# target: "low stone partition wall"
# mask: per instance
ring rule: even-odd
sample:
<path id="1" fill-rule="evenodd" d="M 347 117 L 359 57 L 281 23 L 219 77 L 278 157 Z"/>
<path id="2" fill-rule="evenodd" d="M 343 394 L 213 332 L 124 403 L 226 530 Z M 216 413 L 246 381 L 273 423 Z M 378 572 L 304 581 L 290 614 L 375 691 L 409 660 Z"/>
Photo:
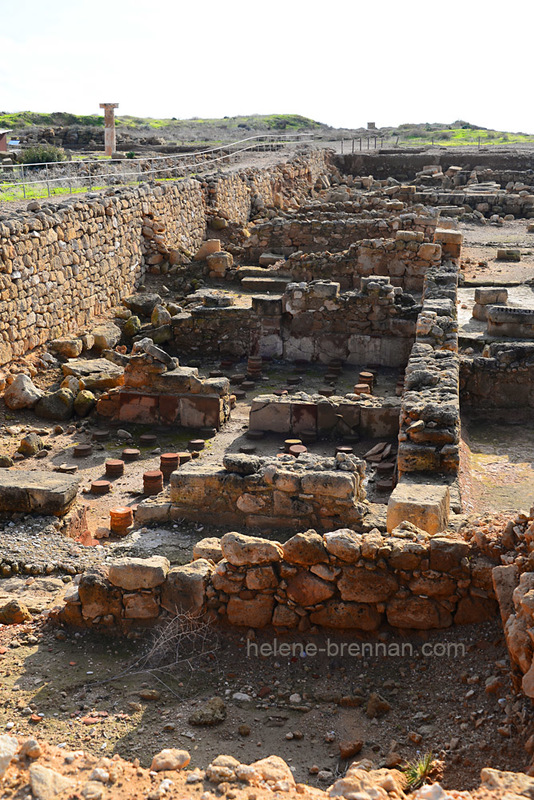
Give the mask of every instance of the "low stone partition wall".
<path id="1" fill-rule="evenodd" d="M 362 395 L 347 394 L 343 397 L 335 396 L 328 398 L 318 395 L 308 395 L 301 392 L 296 394 L 279 397 L 271 394 L 257 396 L 252 401 L 249 420 L 249 429 L 285 434 L 298 435 L 305 433 L 312 433 L 320 437 L 337 437 L 348 434 L 358 434 L 373 438 L 380 438 L 397 436 L 399 428 L 400 397 L 382 398 L 368 394 Z"/>
<path id="2" fill-rule="evenodd" d="M 282 299 L 281 339 L 279 347 L 283 358 L 290 360 L 298 359 L 328 363 L 338 358 L 353 364 L 377 363 L 386 366 L 403 366 L 406 362 L 409 350 L 414 340 L 416 318 L 418 309 L 413 300 L 385 278 L 363 279 L 361 291 L 339 293 L 339 283 L 328 281 L 318 281 L 311 283 L 292 283 L 288 285 Z M 274 355 L 269 349 L 273 347 L 275 334 L 270 325 L 266 328 L 260 327 L 259 352 L 263 355 Z"/>
<path id="3" fill-rule="evenodd" d="M 244 242 L 245 260 L 256 263 L 261 255 L 266 251 L 287 256 L 296 251 L 315 253 L 327 250 L 333 252 L 345 250 L 357 241 L 378 238 L 395 237 L 397 230 L 423 233 L 423 241 L 432 242 L 438 217 L 420 216 L 415 213 L 409 213 L 388 217 L 360 216 L 349 216 L 337 212 L 329 218 L 316 211 L 316 218 L 300 218 L 300 214 L 287 218 L 279 217 L 266 222 L 259 223 L 251 229 L 251 236 Z"/>
<path id="4" fill-rule="evenodd" d="M 469 543 L 448 537 L 431 537 L 411 525 L 401 525 L 387 537 L 375 529 L 361 535 L 345 527 L 322 535 L 313 530 L 297 534 L 284 543 L 229 532 L 220 539 L 204 539 L 195 546 L 195 560 L 187 565 L 170 568 L 167 559 L 156 556 L 148 559 L 122 558 L 102 567 L 86 571 L 66 595 L 65 605 L 54 612 L 65 624 L 95 629 L 127 632 L 133 628 L 151 626 L 181 613 L 208 615 L 213 621 L 246 628 L 273 627 L 284 630 L 337 629 L 376 632 L 384 622 L 396 628 L 425 630 L 481 621 L 492 617 L 497 612 L 491 578 L 494 562 L 480 557 L 473 559 Z"/>
<path id="5" fill-rule="evenodd" d="M 361 292 L 339 293 L 339 282 L 317 281 L 311 284 L 289 284 L 283 295 L 256 296 L 252 298 L 252 308 L 209 308 L 202 306 L 172 318 L 172 333 L 175 350 L 183 356 L 206 355 L 242 357 L 253 353 L 264 356 L 294 360 L 329 362 L 341 358 L 349 363 L 360 364 L 376 363 L 386 366 L 404 366 L 415 338 L 416 317 L 419 309 L 414 300 L 384 278 L 363 279 Z"/>
<path id="6" fill-rule="evenodd" d="M 483 356 L 468 357 L 463 354 L 460 358 L 460 392 L 462 407 L 474 413 L 514 409 L 514 414 L 530 414 L 530 409 L 534 408 L 534 343 L 517 341 L 508 343 L 496 342 L 486 345 Z"/>
<path id="7" fill-rule="evenodd" d="M 417 320 L 416 342 L 412 350 L 405 373 L 405 391 L 402 398 L 401 422 L 398 464 L 400 473 L 425 472 L 447 474 L 456 474 L 458 470 L 460 430 L 458 332 L 456 305 L 456 295 L 458 278 L 458 264 L 447 262 L 428 273 L 423 295 L 423 308 Z"/>
<path id="8" fill-rule="evenodd" d="M 263 529 L 292 530 L 310 526 L 323 530 L 330 530 L 343 525 L 357 526 L 369 510 L 363 485 L 365 463 L 353 456 L 338 453 L 335 458 L 325 458 L 309 454 L 302 455 L 297 459 L 290 455 L 281 455 L 276 459 L 228 453 L 223 460 L 223 468 L 190 462 L 170 475 L 170 502 L 148 499 L 139 504 L 136 515 L 136 523 L 143 524 L 155 519 L 159 521 L 185 519 L 214 524 Z"/>
<path id="9" fill-rule="evenodd" d="M 423 190 L 418 189 L 414 197 L 415 202 L 423 203 L 437 207 L 444 206 L 454 206 L 470 208 L 481 213 L 486 217 L 490 217 L 495 214 L 502 216 L 512 214 L 517 218 L 534 218 L 534 194 L 529 192 L 511 193 L 504 191 L 489 192 L 476 190 L 476 184 L 467 191 L 458 189 L 449 191 Z"/>
<path id="10" fill-rule="evenodd" d="M 392 530 L 403 518 L 433 533 L 444 530 L 448 522 L 450 502 L 450 484 L 458 474 L 460 458 L 460 419 L 458 329 L 456 303 L 459 265 L 451 260 L 427 273 L 423 295 L 423 309 L 417 320 L 417 338 L 405 371 L 405 390 L 402 397 L 397 465 L 400 478 L 388 502 L 388 530 Z"/>
<path id="11" fill-rule="evenodd" d="M 229 380 L 225 377 L 202 379 L 198 377 L 198 368 L 178 367 L 178 361 L 156 347 L 148 340 L 135 344 L 132 356 L 113 356 L 125 361 L 124 384 L 101 395 L 97 403 L 97 414 L 124 422 L 175 425 L 191 428 L 213 427 L 218 430 L 230 416 Z M 139 352 L 140 348 L 145 346 L 148 341 L 148 352 Z"/>
<path id="12" fill-rule="evenodd" d="M 343 188 L 339 191 L 337 187 L 332 189 L 326 198 L 308 200 L 303 203 L 297 212 L 290 213 L 292 218 L 330 214 L 333 216 L 341 214 L 356 215 L 372 214 L 382 218 L 386 215 L 400 215 L 404 212 L 410 214 L 414 213 L 420 216 L 425 216 L 427 211 L 422 205 L 408 209 L 407 204 L 394 196 L 397 192 L 397 187 L 388 187 L 382 190 L 368 191 L 362 192 L 361 187 L 357 188 L 350 175 L 342 178 L 351 182 L 348 189 Z M 366 182 L 369 186 L 373 180 L 368 178 Z"/>
<path id="13" fill-rule="evenodd" d="M 402 400 L 400 423 L 398 465 L 400 474 L 418 472 L 456 474 L 459 466 L 460 415 L 459 398 L 459 362 L 457 354 L 444 350 L 436 350 L 427 344 L 415 344 L 405 374 L 405 390 Z"/>
<path id="14" fill-rule="evenodd" d="M 424 235 L 417 231 L 408 231 L 398 230 L 394 239 L 372 239 L 359 241 L 338 252 L 315 252 L 311 253 L 295 252 L 277 266 L 265 270 L 265 276 L 280 277 L 287 277 L 295 281 L 338 280 L 343 290 L 359 288 L 362 277 L 376 276 L 387 277 L 394 286 L 401 287 L 404 291 L 421 292 L 423 288 L 425 275 L 428 270 L 440 266 L 442 255 L 442 249 L 440 243 L 429 243 L 424 241 Z M 246 267 L 237 271 L 237 280 L 248 275 Z"/>

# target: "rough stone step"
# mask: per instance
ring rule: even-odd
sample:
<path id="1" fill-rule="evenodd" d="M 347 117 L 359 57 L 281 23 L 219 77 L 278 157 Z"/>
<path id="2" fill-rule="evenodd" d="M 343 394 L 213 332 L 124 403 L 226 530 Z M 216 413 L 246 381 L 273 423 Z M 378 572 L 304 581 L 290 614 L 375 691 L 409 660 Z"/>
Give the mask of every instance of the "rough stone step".
<path id="1" fill-rule="evenodd" d="M 29 512 L 60 515 L 65 513 L 76 496 L 80 479 L 61 473 L 53 473 L 39 470 L 31 471 L 0 469 L 0 512 Z"/>

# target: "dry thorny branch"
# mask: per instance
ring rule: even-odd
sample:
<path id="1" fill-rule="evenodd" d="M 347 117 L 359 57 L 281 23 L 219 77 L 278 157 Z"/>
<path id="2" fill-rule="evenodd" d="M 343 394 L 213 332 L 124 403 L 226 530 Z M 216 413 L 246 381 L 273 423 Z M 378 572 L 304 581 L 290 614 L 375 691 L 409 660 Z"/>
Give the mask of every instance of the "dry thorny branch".
<path id="1" fill-rule="evenodd" d="M 140 657 L 120 673 L 106 680 L 96 682 L 92 685 L 101 684 L 128 675 L 150 673 L 175 695 L 175 692 L 158 677 L 158 673 L 171 676 L 179 670 L 184 670 L 192 675 L 207 663 L 213 666 L 220 644 L 219 639 L 208 617 L 190 612 L 180 612 L 154 629 L 147 648 Z"/>
<path id="2" fill-rule="evenodd" d="M 165 672 L 171 672 L 178 668 L 187 668 L 192 671 L 196 669 L 208 659 L 212 660 L 219 645 L 217 637 L 210 622 L 206 616 L 201 616 L 188 612 L 181 612 L 172 618 L 164 625 L 156 628 L 147 651 L 138 663 L 139 666 L 149 670 L 153 669 Z"/>

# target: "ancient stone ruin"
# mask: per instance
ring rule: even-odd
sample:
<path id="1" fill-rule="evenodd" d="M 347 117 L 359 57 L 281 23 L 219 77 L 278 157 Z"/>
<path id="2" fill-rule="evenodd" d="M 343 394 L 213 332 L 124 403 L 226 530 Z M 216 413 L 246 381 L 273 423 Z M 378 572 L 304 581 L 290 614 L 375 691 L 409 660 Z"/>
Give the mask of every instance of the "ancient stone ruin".
<path id="1" fill-rule="evenodd" d="M 205 626 L 231 649 L 230 688 L 195 697 L 191 725 L 226 725 L 227 706 L 234 704 L 225 733 L 229 755 L 193 764 L 191 796 L 259 797 L 251 789 L 316 797 L 375 798 L 453 798 L 448 789 L 475 789 L 483 765 L 481 797 L 530 797 L 534 791 L 534 718 L 530 701 L 534 696 L 534 527 L 531 412 L 534 405 L 534 259 L 534 160 L 532 155 L 456 152 L 335 154 L 311 149 L 277 165 L 221 171 L 200 180 L 155 182 L 27 206 L 25 210 L 0 209 L 0 352 L 3 398 L 0 463 L 0 669 L 10 641 L 23 646 L 34 616 L 59 648 L 83 640 L 104 648 L 144 644 L 154 634 L 170 641 L 177 625 Z M 452 657 L 432 668 L 438 700 L 418 712 L 418 695 L 408 695 L 409 676 L 420 668 L 417 659 L 326 660 L 315 672 L 307 646 L 334 647 L 352 648 L 428 643 L 437 648 L 469 642 L 478 661 L 468 669 Z M 239 758 L 252 717 L 237 725 L 246 706 L 268 727 L 281 707 L 289 729 L 280 749 Z M 154 762 L 141 752 L 140 778 L 186 768 L 190 755 L 176 747 L 174 722 L 167 721 Z M 302 691 L 283 692 L 275 673 L 264 686 L 244 689 L 244 647 L 266 658 L 254 670 L 302 670 Z M 14 757 L 34 759 L 31 792 L 39 798 L 40 771 L 57 766 L 58 750 L 46 749 L 44 766 L 8 734 L 0 737 L 0 780 Z M 423 788 L 406 783 L 406 766 L 417 759 L 417 749 L 437 757 L 443 785 Z M 110 775 L 123 762 L 105 755 L 81 792 L 85 798 L 114 797 Z M 286 761 L 288 748 L 308 735 L 313 758 L 297 781 Z M 46 726 L 32 697 L 16 724 L 6 717 L 5 730 L 27 736 L 30 724 Z M 411 696 L 409 716 L 393 731 L 396 698 Z M 83 702 L 90 690 L 77 697 L 90 727 L 107 718 Z M 443 675 L 460 687 L 457 698 L 439 703 Z M 337 767 L 321 762 L 317 741 L 336 748 Z M 209 675 L 209 657 L 203 650 L 193 670 Z M 481 652 L 491 641 L 497 650 L 489 666 Z M 293 720 L 309 711 L 310 734 Z M 141 687 L 141 700 L 157 700 L 154 689 Z M 290 649 L 265 661 L 278 641 Z M 132 700 L 126 719 L 145 712 Z M 73 780 L 55 791 L 82 789 Z"/>

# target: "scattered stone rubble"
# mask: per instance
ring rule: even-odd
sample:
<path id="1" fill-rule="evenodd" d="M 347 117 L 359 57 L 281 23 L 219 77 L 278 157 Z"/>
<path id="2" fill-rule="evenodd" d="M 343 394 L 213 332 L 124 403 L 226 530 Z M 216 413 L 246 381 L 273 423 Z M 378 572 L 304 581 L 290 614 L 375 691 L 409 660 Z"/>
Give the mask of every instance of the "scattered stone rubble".
<path id="1" fill-rule="evenodd" d="M 323 774 L 324 790 L 296 782 L 290 766 L 280 756 L 270 755 L 246 765 L 229 755 L 218 755 L 204 768 L 189 768 L 191 757 L 188 751 L 179 749 L 165 749 L 153 755 L 150 770 L 122 759 L 119 755 L 96 757 L 83 750 L 69 751 L 32 738 L 24 739 L 5 734 L 0 737 L 0 780 L 7 797 L 14 792 L 29 793 L 38 800 L 49 800 L 56 796 L 80 796 L 88 800 L 102 800 L 107 797 L 125 800 L 134 796 L 141 796 L 153 800 L 164 797 L 176 800 L 182 797 L 205 798 L 224 793 L 238 800 L 250 800 L 252 795 L 259 800 L 271 797 L 276 793 L 290 800 L 304 796 L 318 800 L 338 797 L 349 800 L 403 800 L 408 796 L 416 800 L 468 800 L 530 797 L 534 789 L 534 779 L 524 774 L 484 768 L 481 772 L 479 789 L 471 792 L 443 789 L 438 782 L 409 793 L 403 773 L 394 769 L 377 768 L 367 759 L 352 762 L 344 777 L 334 780 L 331 772 Z"/>

